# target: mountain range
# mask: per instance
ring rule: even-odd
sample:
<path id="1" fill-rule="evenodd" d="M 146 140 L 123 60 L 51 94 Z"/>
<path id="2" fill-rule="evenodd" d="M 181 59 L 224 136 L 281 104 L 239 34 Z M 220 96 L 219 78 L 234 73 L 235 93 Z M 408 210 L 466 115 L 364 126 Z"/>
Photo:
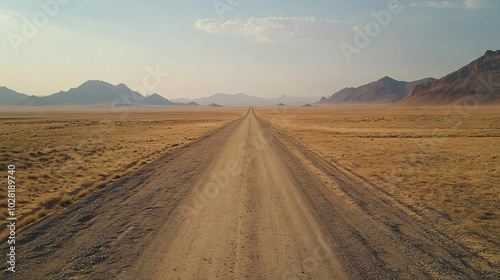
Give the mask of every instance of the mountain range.
<path id="1" fill-rule="evenodd" d="M 232 95 L 220 93 L 207 97 L 192 100 L 186 99 L 169 100 L 156 93 L 148 96 L 144 96 L 132 90 L 123 84 L 113 85 L 106 82 L 93 80 L 84 83 L 78 87 L 65 91 L 61 91 L 48 96 L 29 96 L 4 87 L 0 87 L 0 105 L 38 106 L 57 105 L 97 105 L 101 104 L 130 105 L 197 106 L 198 104 L 215 107 L 224 106 L 230 107 L 237 106 L 281 106 L 285 105 L 300 106 L 305 104 L 326 105 L 393 104 L 412 106 L 454 104 L 458 102 L 470 101 L 470 97 L 474 97 L 473 102 L 484 104 L 500 103 L 500 50 L 494 51 L 488 50 L 483 56 L 454 72 L 440 79 L 428 78 L 411 82 L 399 81 L 386 76 L 374 82 L 369 83 L 356 88 L 346 88 L 341 90 L 329 97 L 291 97 L 283 95 L 278 98 L 265 98 L 252 96 L 242 93 Z"/>
<path id="2" fill-rule="evenodd" d="M 158 94 L 153 94 L 149 96 L 144 96 L 137 92 L 133 91 L 124 84 L 114 85 L 102 81 L 92 80 L 84 83 L 77 88 L 73 88 L 67 91 L 61 91 L 48 96 L 31 96 L 13 91 L 5 87 L 0 87 L 0 105 L 7 105 L 34 106 L 63 105 L 98 105 L 102 104 L 123 105 L 141 104 L 146 105 L 168 105 L 173 106 L 177 105 L 190 106 L 198 105 L 194 103 L 176 103 L 172 102 Z"/>
<path id="3" fill-rule="evenodd" d="M 27 99 L 29 96 L 25 94 L 19 93 L 13 90 L 9 89 L 5 87 L 0 87 L 0 104 L 5 105 L 10 105 L 17 104 L 22 101 Z"/>
<path id="4" fill-rule="evenodd" d="M 334 94 L 328 98 L 324 97 L 315 104 L 322 105 L 344 105 L 367 104 L 393 104 L 407 106 L 438 106 L 452 104 L 456 104 L 462 102 L 471 102 L 481 104 L 500 104 L 500 92 L 498 88 L 500 87 L 500 50 L 494 51 L 488 50 L 483 56 L 456 71 L 451 73 L 440 79 L 428 78 L 412 82 L 398 81 L 386 76 L 379 80 L 356 88 L 345 88 Z"/>
<path id="5" fill-rule="evenodd" d="M 437 80 L 433 78 L 428 78 L 412 82 L 398 81 L 386 76 L 374 82 L 369 83 L 356 88 L 349 87 L 339 91 L 328 98 L 324 97 L 316 104 L 321 105 L 362 104 L 385 104 L 396 103 L 412 93 L 413 89 L 418 85 L 424 84 Z"/>
<path id="6" fill-rule="evenodd" d="M 412 94 L 397 104 L 414 106 L 427 105 L 443 105 L 470 102 L 481 104 L 495 104 L 500 103 L 500 50 L 493 51 L 489 50 L 482 56 L 476 60 L 454 72 L 453 72 L 442 78 L 433 82 L 416 86 Z"/>
<path id="7" fill-rule="evenodd" d="M 320 97 L 294 97 L 282 96 L 278 98 L 265 98 L 250 96 L 246 94 L 242 93 L 232 95 L 228 94 L 218 93 L 211 96 L 193 100 L 185 99 L 181 99 L 169 100 L 160 95 L 155 93 L 148 96 L 144 96 L 137 92 L 133 91 L 124 84 L 114 85 L 102 81 L 92 80 L 84 83 L 77 88 L 73 88 L 67 91 L 61 91 L 48 96 L 31 96 L 11 90 L 5 87 L 0 87 L 0 105 L 38 106 L 71 105 L 100 105 L 104 104 L 125 105 L 152 105 L 175 106 L 196 106 L 199 104 L 213 107 L 254 106 L 275 106 L 281 103 L 288 105 L 299 106 L 308 103 L 316 102 Z"/>
<path id="8" fill-rule="evenodd" d="M 211 96 L 192 100 L 186 99 L 174 99 L 171 101 L 178 102 L 194 102 L 201 105 L 217 104 L 221 106 L 230 107 L 239 106 L 243 106 L 247 107 L 252 106 L 277 106 L 278 104 L 282 104 L 292 106 L 300 106 L 309 103 L 313 103 L 317 101 L 321 97 L 291 97 L 283 95 L 278 98 L 265 98 L 252 96 L 242 93 L 232 95 L 230 94 L 217 93 Z"/>

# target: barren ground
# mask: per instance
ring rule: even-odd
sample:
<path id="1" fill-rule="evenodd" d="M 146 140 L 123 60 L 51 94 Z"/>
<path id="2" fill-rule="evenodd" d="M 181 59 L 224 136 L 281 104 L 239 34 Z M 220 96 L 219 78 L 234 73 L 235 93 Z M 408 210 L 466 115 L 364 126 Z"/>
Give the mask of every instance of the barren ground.
<path id="1" fill-rule="evenodd" d="M 325 159 L 250 110 L 245 117 L 233 122 L 205 138 L 169 152 L 99 191 L 76 202 L 63 211 L 33 224 L 21 232 L 17 243 L 18 268 L 12 279 L 499 279 L 499 266 L 473 251 L 445 230 L 439 215 L 431 216 L 346 169 Z"/>
<path id="2" fill-rule="evenodd" d="M 400 108 L 392 106 L 356 107 L 333 107 L 295 108 L 287 107 L 259 109 L 258 113 L 268 120 L 283 133 L 293 138 L 316 153 L 333 165 L 356 176 L 404 204 L 418 210 L 426 218 L 473 251 L 496 265 L 500 265 L 500 173 L 500 114 L 498 107 L 466 108 L 462 107 Z"/>
<path id="3" fill-rule="evenodd" d="M 247 109 L 176 107 L 162 107 L 116 108 L 112 110 L 108 107 L 80 107 L 18 108 L 0 108 L 0 169 L 5 170 L 9 164 L 15 164 L 17 168 L 17 214 L 21 220 L 17 226 L 26 225 L 69 204 L 73 201 L 105 186 L 169 151 L 186 145 L 217 129 L 231 121 L 244 115 Z M 6 192 L 1 192 L 0 197 L 0 228 L 4 230 L 4 220 L 7 214 L 6 203 Z"/>

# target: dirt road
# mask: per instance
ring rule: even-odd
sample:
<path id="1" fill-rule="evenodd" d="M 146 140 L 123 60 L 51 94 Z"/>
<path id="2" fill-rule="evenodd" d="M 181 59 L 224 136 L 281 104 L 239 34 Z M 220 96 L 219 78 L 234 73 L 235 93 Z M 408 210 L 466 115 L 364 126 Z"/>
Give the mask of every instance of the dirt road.
<path id="1" fill-rule="evenodd" d="M 16 274 L 3 274 L 4 279 L 287 279 L 499 279 L 498 269 L 452 240 L 418 213 L 349 174 L 326 162 L 293 140 L 281 134 L 262 120 L 250 109 L 247 115 L 197 142 L 166 155 L 108 187 L 72 205 L 62 212 L 47 218 L 21 232 L 18 241 Z"/>

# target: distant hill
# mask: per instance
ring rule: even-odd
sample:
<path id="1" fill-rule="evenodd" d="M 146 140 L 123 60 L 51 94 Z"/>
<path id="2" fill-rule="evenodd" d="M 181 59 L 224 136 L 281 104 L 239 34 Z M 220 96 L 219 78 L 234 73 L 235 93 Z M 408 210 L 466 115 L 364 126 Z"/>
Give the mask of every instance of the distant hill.
<path id="1" fill-rule="evenodd" d="M 242 106 L 265 106 L 268 102 L 263 98 L 250 96 L 243 93 L 233 95 L 220 93 L 217 93 L 211 96 L 193 100 L 195 102 L 201 105 L 208 105 L 212 103 L 227 107 Z"/>
<path id="2" fill-rule="evenodd" d="M 388 104 L 398 102 L 410 94 L 415 86 L 434 81 L 436 80 L 433 78 L 428 78 L 412 82 L 398 81 L 386 76 L 377 81 L 355 88 L 345 88 L 334 94 L 328 98 L 323 98 L 316 104 L 323 105 L 348 104 Z"/>
<path id="3" fill-rule="evenodd" d="M 67 91 L 63 91 L 47 96 L 30 96 L 16 92 L 4 87 L 0 87 L 0 105 L 7 105 L 34 106 L 64 105 L 94 105 L 111 104 L 119 106 L 128 105 L 146 105 L 181 106 L 199 106 L 195 102 L 177 103 L 172 102 L 156 93 L 146 97 L 137 92 L 133 91 L 123 84 L 115 85 L 102 81 L 92 80 L 84 83 L 77 88 L 73 88 Z"/>
<path id="4" fill-rule="evenodd" d="M 224 107 L 220 105 L 215 103 L 212 103 L 207 106 L 212 107 Z"/>
<path id="5" fill-rule="evenodd" d="M 16 105 L 23 106 L 45 106 L 56 105 L 60 105 L 62 104 L 55 103 L 46 98 L 35 96 L 30 96 L 28 97 L 22 101 L 17 103 Z"/>
<path id="6" fill-rule="evenodd" d="M 287 105 L 291 105 L 298 106 L 308 103 L 312 103 L 317 101 L 320 97 L 291 97 L 283 95 L 278 98 L 266 98 L 251 96 L 243 93 L 235 94 L 231 94 L 217 93 L 213 95 L 208 97 L 191 100 L 201 105 L 209 105 L 213 103 L 218 104 L 225 107 L 233 107 L 264 106 L 275 106 L 280 103 Z M 173 102 L 184 102 L 189 101 L 186 99 L 174 99 Z"/>
<path id="7" fill-rule="evenodd" d="M 25 94 L 18 93 L 5 87 L 0 87 L 0 105 L 42 106 L 55 105 L 96 105 L 113 104 L 118 106 L 129 105 L 151 105 L 174 106 L 190 106 L 209 105 L 213 107 L 215 105 L 227 107 L 270 106 L 276 106 L 276 104 L 293 105 L 298 106 L 317 101 L 320 97 L 291 97 L 283 95 L 278 98 L 264 98 L 251 96 L 241 93 L 233 95 L 229 94 L 218 93 L 211 96 L 193 100 L 182 98 L 181 99 L 169 100 L 160 95 L 155 93 L 146 97 L 137 92 L 133 91 L 124 84 L 114 85 L 103 81 L 91 80 L 67 91 L 62 91 L 46 96 L 29 96 Z"/>
<path id="8" fill-rule="evenodd" d="M 139 93 L 133 91 L 123 84 L 120 84 L 115 86 L 106 82 L 93 80 L 84 83 L 77 88 L 73 88 L 67 91 L 63 91 L 47 96 L 41 98 L 56 104 L 86 105 L 97 104 L 129 104 L 140 103 L 146 99 L 144 96 Z"/>
<path id="9" fill-rule="evenodd" d="M 29 96 L 25 94 L 16 92 L 16 91 L 10 89 L 5 87 L 0 87 L 0 105 L 14 105 L 28 98 Z"/>
<path id="10" fill-rule="evenodd" d="M 470 97 L 476 97 L 476 101 L 482 104 L 487 104 L 500 103 L 500 50 L 494 51 L 489 50 L 482 56 L 476 60 L 454 72 L 432 83 L 421 85 L 416 87 L 410 96 L 398 103 L 398 105 L 420 106 L 425 105 L 445 105 L 457 103 L 465 101 Z"/>
<path id="11" fill-rule="evenodd" d="M 312 103 L 316 102 L 319 98 L 320 97 L 291 97 L 283 95 L 278 98 L 269 100 L 275 103 L 276 104 L 277 103 L 292 106 L 300 106 L 305 104 Z"/>
<path id="12" fill-rule="evenodd" d="M 144 98 L 144 100 L 142 100 L 141 104 L 152 105 L 174 105 L 176 104 L 163 97 L 158 94 L 155 93 L 151 95 Z"/>
<path id="13" fill-rule="evenodd" d="M 175 99 L 168 99 L 171 101 L 175 103 L 183 103 L 185 104 L 191 102 L 193 101 L 191 99 L 181 98 L 177 98 Z"/>

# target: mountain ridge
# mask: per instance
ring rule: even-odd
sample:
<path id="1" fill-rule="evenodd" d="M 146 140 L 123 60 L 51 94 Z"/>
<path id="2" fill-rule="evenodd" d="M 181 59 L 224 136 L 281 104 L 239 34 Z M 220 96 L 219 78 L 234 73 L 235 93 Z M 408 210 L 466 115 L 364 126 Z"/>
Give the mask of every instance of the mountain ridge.
<path id="1" fill-rule="evenodd" d="M 21 93 L 18 92 L 10 89 L 4 86 L 0 86 L 0 104 L 5 105 L 14 105 L 20 102 L 21 102 L 29 97 L 27 94 Z"/>
<path id="2" fill-rule="evenodd" d="M 415 86 L 435 80 L 434 78 L 426 78 L 411 82 L 399 81 L 387 76 L 385 76 L 378 80 L 367 84 L 365 84 L 356 88 L 352 87 L 347 87 L 335 93 L 328 98 L 322 97 L 320 101 L 315 104 L 319 105 L 354 104 L 389 104 L 398 102 L 410 94 Z"/>
<path id="3" fill-rule="evenodd" d="M 170 100 L 156 93 L 146 96 L 132 90 L 122 83 L 117 85 L 113 85 L 104 81 L 94 80 L 88 80 L 77 87 L 64 91 L 60 91 L 50 95 L 44 96 L 31 96 L 19 93 L 5 87 L 0 87 L 0 104 L 5 105 L 34 106 L 92 105 L 106 104 L 123 105 L 138 105 L 179 106 L 199 106 L 199 104 L 206 106 L 215 104 L 222 107 L 241 106 L 275 106 L 281 103 L 288 105 L 294 105 L 298 106 L 309 103 L 313 103 L 319 99 L 319 97 L 291 97 L 283 95 L 277 98 L 266 98 L 251 96 L 244 93 L 233 94 L 217 93 L 210 96 L 197 99 L 187 99 L 183 98 Z M 2 97 L 14 95 L 14 98 Z"/>
<path id="4" fill-rule="evenodd" d="M 462 102 L 471 102 L 470 98 L 474 98 L 473 102 L 485 104 L 496 103 L 500 103 L 500 79 L 500 50 L 493 51 L 488 49 L 484 55 L 457 70 L 434 82 L 417 86 L 410 96 L 397 103 L 400 105 L 409 105 L 413 106 L 430 105 L 443 105 L 454 104 Z"/>
<path id="5" fill-rule="evenodd" d="M 122 105 L 150 105 L 173 106 L 194 106 L 199 105 L 194 103 L 175 103 L 170 101 L 157 93 L 147 96 L 141 94 L 132 90 L 122 83 L 115 85 L 102 81 L 96 80 L 88 80 L 76 88 L 72 88 L 66 91 L 60 91 L 47 96 L 29 96 L 25 94 L 18 93 L 5 87 L 0 87 L 0 104 L 5 105 L 34 106 L 50 106 L 73 105 L 97 105 L 101 104 Z"/>

